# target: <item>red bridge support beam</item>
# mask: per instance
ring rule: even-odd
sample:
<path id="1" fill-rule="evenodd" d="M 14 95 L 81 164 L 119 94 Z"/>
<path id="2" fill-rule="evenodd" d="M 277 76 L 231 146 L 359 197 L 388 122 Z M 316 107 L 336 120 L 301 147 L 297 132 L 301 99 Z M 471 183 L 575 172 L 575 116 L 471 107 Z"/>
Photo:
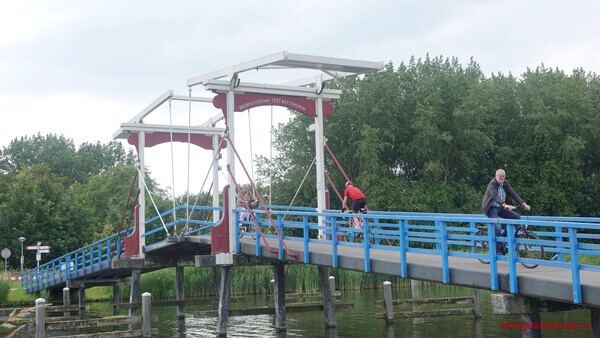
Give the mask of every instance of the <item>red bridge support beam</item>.
<path id="1" fill-rule="evenodd" d="M 211 233 L 211 251 L 212 255 L 219 253 L 230 253 L 229 240 L 229 213 L 226 209 L 229 204 L 229 193 L 228 195 L 229 184 L 223 188 L 223 192 L 224 200 L 223 204 L 225 207 L 223 211 L 223 219 L 220 225 L 212 228 Z"/>

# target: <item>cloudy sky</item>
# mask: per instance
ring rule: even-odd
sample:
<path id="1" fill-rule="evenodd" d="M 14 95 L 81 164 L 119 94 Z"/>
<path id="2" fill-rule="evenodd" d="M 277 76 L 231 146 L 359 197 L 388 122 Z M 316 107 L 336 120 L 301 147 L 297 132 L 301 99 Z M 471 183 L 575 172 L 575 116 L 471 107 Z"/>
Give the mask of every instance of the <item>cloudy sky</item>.
<path id="1" fill-rule="evenodd" d="M 86 142 L 109 142 L 121 123 L 126 122 L 168 89 L 180 95 L 188 95 L 186 80 L 212 71 L 285 50 L 294 53 L 374 61 L 393 62 L 395 66 L 414 57 L 434 56 L 456 57 L 465 65 L 472 57 L 487 74 L 502 72 L 516 75 L 542 64 L 569 72 L 575 68 L 600 73 L 600 0 L 543 0 L 423 1 L 337 0 L 193 1 L 189 0 L 169 1 L 98 1 L 66 0 L 44 1 L 3 1 L 0 17 L 0 146 L 4 147 L 17 137 L 53 133 L 73 139 L 76 145 Z M 156 150 L 155 158 L 148 150 L 150 168 L 163 187 L 174 187 L 178 194 L 187 187 L 186 164 L 170 166 L 171 151 L 168 145 Z M 252 154 L 268 154 L 269 112 L 257 112 L 242 114 L 237 128 L 246 132 L 235 137 L 253 145 Z M 193 108 L 194 122 L 199 123 L 218 112 L 212 106 Z M 170 117 L 188 122 L 188 105 L 173 103 Z M 199 187 L 207 173 L 198 169 L 191 187 Z M 198 86 L 193 88 L 193 96 L 211 96 Z M 173 158 L 187 157 L 176 152 L 187 152 L 177 145 Z M 161 118 L 169 118 L 168 107 L 160 109 Z M 275 123 L 285 121 L 284 113 L 275 116 Z"/>

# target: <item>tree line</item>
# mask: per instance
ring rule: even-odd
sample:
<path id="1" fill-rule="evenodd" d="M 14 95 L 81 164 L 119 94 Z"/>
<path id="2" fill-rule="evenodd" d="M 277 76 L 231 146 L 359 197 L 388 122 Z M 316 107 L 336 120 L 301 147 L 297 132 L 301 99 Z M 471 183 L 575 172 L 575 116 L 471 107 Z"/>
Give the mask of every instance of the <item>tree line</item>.
<path id="1" fill-rule="evenodd" d="M 480 213 L 481 199 L 486 186 L 497 168 L 506 169 L 508 179 L 538 215 L 599 216 L 600 189 L 600 77 L 578 68 L 569 73 L 542 65 L 517 76 L 499 73 L 486 77 L 473 59 L 463 66 L 456 58 L 425 57 L 395 66 L 390 63 L 381 71 L 363 76 L 343 79 L 327 85 L 342 90 L 341 100 L 334 102 L 334 113 L 325 123 L 326 142 L 351 180 L 366 193 L 371 210 Z M 14 252 L 8 264 L 18 267 L 19 236 L 27 238 L 25 245 L 33 245 L 38 241 L 52 246 L 52 251 L 43 260 L 54 258 L 114 233 L 119 226 L 131 183 L 135 175 L 135 155 L 117 142 L 76 145 L 64 136 L 39 134 L 14 140 L 0 151 L 0 248 L 8 247 Z M 314 133 L 306 131 L 313 120 L 298 113 L 289 123 L 279 125 L 274 132 L 274 145 L 279 154 L 270 161 L 264 157 L 257 158 L 258 184 L 264 192 L 270 183 L 273 204 L 316 206 L 314 156 Z M 147 171 L 146 180 L 161 211 L 173 207 L 166 192 L 158 187 Z M 346 180 L 336 167 L 332 159 L 326 155 L 326 169 L 337 189 L 342 190 Z M 331 208 L 341 207 L 333 187 L 329 185 Z M 35 266 L 31 254 L 26 261 L 26 267 Z M 306 181 L 300 186 L 307 171 Z"/>
<path id="2" fill-rule="evenodd" d="M 84 143 L 76 147 L 73 141 L 62 136 L 38 134 L 14 139 L 0 151 L 0 234 L 0 247 L 11 249 L 12 255 L 8 263 L 15 268 L 20 265 L 20 246 L 19 237 L 26 237 L 25 245 L 35 245 L 39 241 L 44 245 L 51 245 L 51 253 L 42 255 L 44 261 L 57 257 L 90 243 L 99 238 L 103 232 L 114 233 L 118 225 L 135 171 L 133 165 L 135 157 L 132 151 L 127 152 L 119 142 L 101 143 Z M 35 267 L 35 253 L 25 251 L 25 267 Z"/>
<path id="3" fill-rule="evenodd" d="M 486 77 L 474 59 L 463 65 L 455 58 L 433 57 L 428 56 L 403 63 L 396 68 L 390 62 L 383 71 L 334 82 L 332 87 L 343 90 L 342 98 L 334 104 L 334 112 L 325 123 L 326 142 L 352 181 L 366 193 L 369 209 L 376 210 L 471 213 L 480 213 L 481 201 L 486 186 L 498 168 L 506 169 L 507 178 L 538 215 L 599 216 L 600 179 L 600 77 L 576 68 L 571 74 L 542 65 L 517 76 L 499 73 Z M 306 131 L 312 120 L 298 114 L 288 124 L 280 124 L 275 133 L 274 145 L 280 154 L 270 162 L 264 157 L 259 159 L 260 182 L 273 184 L 273 200 L 288 205 L 296 193 L 295 205 L 316 205 L 314 167 L 303 186 L 298 188 L 314 157 L 314 134 Z M 326 154 L 326 169 L 340 193 L 346 180 Z M 330 185 L 331 208 L 338 208 L 341 204 Z"/>

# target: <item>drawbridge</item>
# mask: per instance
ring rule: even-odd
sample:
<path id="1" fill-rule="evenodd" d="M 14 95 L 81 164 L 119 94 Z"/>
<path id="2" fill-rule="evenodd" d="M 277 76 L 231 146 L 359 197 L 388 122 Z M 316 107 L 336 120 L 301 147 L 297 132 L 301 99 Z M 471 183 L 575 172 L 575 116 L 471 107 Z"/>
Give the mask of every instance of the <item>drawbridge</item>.
<path id="1" fill-rule="evenodd" d="M 143 273 L 168 267 L 177 267 L 178 285 L 182 287 L 183 267 L 220 268 L 218 333 L 226 333 L 232 268 L 241 265 L 273 265 L 278 298 L 276 328 L 285 329 L 284 267 L 288 263 L 317 265 L 321 268 L 344 269 L 502 292 L 522 297 L 593 309 L 592 317 L 598 319 L 600 303 L 600 267 L 592 263 L 600 253 L 597 231 L 600 219 L 530 216 L 517 220 L 491 219 L 481 215 L 371 211 L 367 214 L 345 214 L 329 209 L 324 156 L 326 146 L 323 134 L 323 122 L 333 111 L 332 101 L 340 98 L 341 91 L 325 88 L 328 80 L 358 75 L 382 69 L 384 63 L 322 57 L 282 52 L 188 79 L 187 87 L 202 85 L 215 96 L 206 98 L 176 95 L 170 89 L 119 128 L 113 138 L 125 140 L 137 150 L 137 189 L 132 188 L 130 210 L 132 226 L 119 229 L 116 234 L 81 248 L 23 273 L 21 277 L 22 288 L 29 292 L 68 287 L 80 290 L 80 298 L 85 296 L 84 289 L 99 285 L 117 286 L 127 280 L 132 284 L 131 302 L 140 300 L 139 277 Z M 284 107 L 314 118 L 316 175 L 316 205 L 308 207 L 267 205 L 251 180 L 251 186 L 260 203 L 256 208 L 239 208 L 235 202 L 238 187 L 236 165 L 240 166 L 249 181 L 250 177 L 235 147 L 235 113 L 255 107 L 274 105 Z M 147 219 L 147 200 L 153 201 L 145 180 L 145 149 L 167 142 L 182 142 L 211 151 L 212 193 L 212 204 L 185 203 L 162 213 L 153 203 L 157 216 Z M 164 103 L 174 101 L 203 104 L 210 103 L 221 112 L 199 125 L 178 126 L 145 123 L 145 119 Z M 264 69 L 283 70 L 297 68 L 319 71 L 318 75 L 280 84 L 253 83 L 240 80 L 245 72 Z M 226 151 L 227 186 L 219 187 L 219 163 L 222 151 Z M 521 225 L 536 232 L 537 238 L 525 238 L 513 235 Z M 499 223 L 508 229 L 508 237 L 496 238 L 493 229 Z M 496 242 L 504 242 L 510 248 L 507 256 L 496 255 Z M 325 306 L 327 325 L 336 325 L 330 304 Z M 331 294 L 326 282 L 322 284 L 325 299 Z M 481 229 L 488 229 L 485 237 L 477 236 Z M 526 248 L 532 255 L 519 254 L 521 248 Z M 251 213 L 251 219 L 241 217 L 241 213 Z M 359 218 L 361 227 L 350 226 Z M 178 298 L 183 296 L 183 290 L 177 290 Z"/>

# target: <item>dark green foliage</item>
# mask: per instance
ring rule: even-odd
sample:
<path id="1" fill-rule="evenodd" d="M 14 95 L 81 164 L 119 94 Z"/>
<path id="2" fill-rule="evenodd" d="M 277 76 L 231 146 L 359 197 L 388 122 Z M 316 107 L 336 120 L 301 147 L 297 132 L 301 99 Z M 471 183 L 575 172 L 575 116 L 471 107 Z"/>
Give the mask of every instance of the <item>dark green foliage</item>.
<path id="1" fill-rule="evenodd" d="M 500 74 L 484 76 L 478 64 L 472 60 L 464 67 L 455 58 L 427 57 L 423 59 L 413 59 L 395 69 L 390 63 L 382 71 L 361 77 L 345 79 L 332 84 L 343 91 L 342 98 L 335 105 L 334 114 L 327 119 L 325 129 L 327 143 L 352 181 L 366 193 L 369 209 L 376 210 L 479 213 L 482 196 L 486 186 L 497 168 L 504 168 L 511 183 L 539 215 L 561 215 L 598 216 L 600 212 L 597 201 L 600 197 L 600 156 L 597 150 L 600 145 L 600 77 L 577 68 L 570 76 L 562 71 L 541 66 L 518 77 Z M 288 124 L 279 126 L 275 144 L 281 154 L 271 164 L 275 173 L 272 190 L 277 192 L 280 203 L 287 204 L 314 157 L 314 134 L 306 132 L 306 126 L 312 123 L 311 119 L 299 115 Z M 316 206 L 313 169 L 294 204 Z M 326 167 L 337 188 L 342 192 L 345 179 L 326 154 Z M 264 182 L 268 182 L 268 161 L 262 159 L 259 172 Z M 341 204 L 331 188 L 331 208 L 338 208 Z"/>
<path id="2" fill-rule="evenodd" d="M 134 173 L 132 152 L 126 153 L 121 144 L 114 141 L 105 145 L 84 143 L 77 149 L 71 140 L 53 135 L 44 136 L 38 135 L 14 140 L 0 152 L 0 231 L 3 235 L 0 239 L 0 246 L 10 248 L 13 252 L 8 263 L 13 269 L 20 265 L 20 243 L 17 239 L 22 236 L 26 238 L 24 245 L 33 245 L 38 241 L 51 246 L 51 253 L 42 255 L 44 261 L 60 256 L 93 241 L 114 233 L 118 225 Z M 35 266 L 35 254 L 30 251 L 25 251 L 25 268 Z"/>
<path id="3" fill-rule="evenodd" d="M 10 287 L 9 283 L 4 281 L 0 281 L 0 304 L 4 305 L 7 304 L 8 296 L 8 295 L 10 291 Z"/>

